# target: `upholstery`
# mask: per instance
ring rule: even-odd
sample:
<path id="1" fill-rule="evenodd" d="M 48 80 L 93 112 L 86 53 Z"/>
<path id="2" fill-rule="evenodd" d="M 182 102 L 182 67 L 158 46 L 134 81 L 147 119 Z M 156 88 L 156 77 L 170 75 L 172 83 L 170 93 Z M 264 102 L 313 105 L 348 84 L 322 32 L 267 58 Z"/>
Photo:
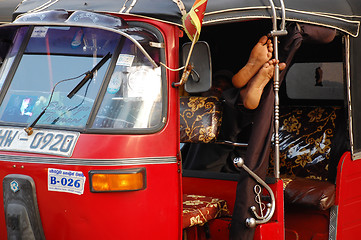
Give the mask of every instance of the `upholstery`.
<path id="1" fill-rule="evenodd" d="M 291 178 L 300 177 L 323 180 L 327 180 L 328 174 L 328 167 L 331 149 L 331 143 L 336 127 L 336 120 L 342 108 L 337 107 L 309 107 L 285 108 L 280 108 L 280 126 L 279 130 L 280 148 L 280 174 Z M 273 173 L 273 150 L 272 148 L 269 172 Z"/>
<path id="2" fill-rule="evenodd" d="M 210 143 L 215 141 L 219 132 L 222 119 L 222 106 L 220 101 L 215 97 L 207 97 L 192 96 L 188 97 L 180 97 L 180 141 L 187 143 Z M 216 198 L 206 196 L 183 194 L 183 229 L 197 225 L 202 225 L 211 220 L 216 218 L 230 215 L 227 206 L 226 201 Z"/>
<path id="3" fill-rule="evenodd" d="M 207 143 L 214 142 L 219 132 L 220 127 L 222 119 L 222 109 L 221 102 L 215 97 L 206 97 L 193 96 L 189 97 L 180 97 L 180 136 L 181 142 L 198 143 Z"/>
<path id="4" fill-rule="evenodd" d="M 302 206 L 322 210 L 328 209 L 335 204 L 335 184 L 327 182 L 328 174 L 328 170 L 333 137 L 335 135 L 337 122 L 341 109 L 340 107 L 280 107 L 280 126 L 279 130 L 280 150 L 280 171 L 281 177 L 284 183 L 284 197 L 286 206 Z M 269 173 L 273 173 L 274 154 L 272 148 Z"/>
<path id="5" fill-rule="evenodd" d="M 284 197 L 286 206 L 304 206 L 321 210 L 326 210 L 333 206 L 335 202 L 335 185 L 329 182 L 311 179 L 301 178 L 297 178 L 290 181 L 283 181 L 287 184 L 284 184 Z"/>
<path id="6" fill-rule="evenodd" d="M 191 227 L 197 225 L 203 225 L 207 222 L 213 219 L 220 217 L 228 216 L 230 215 L 227 206 L 226 201 L 216 198 L 197 195 L 193 195 L 183 194 L 183 228 Z"/>

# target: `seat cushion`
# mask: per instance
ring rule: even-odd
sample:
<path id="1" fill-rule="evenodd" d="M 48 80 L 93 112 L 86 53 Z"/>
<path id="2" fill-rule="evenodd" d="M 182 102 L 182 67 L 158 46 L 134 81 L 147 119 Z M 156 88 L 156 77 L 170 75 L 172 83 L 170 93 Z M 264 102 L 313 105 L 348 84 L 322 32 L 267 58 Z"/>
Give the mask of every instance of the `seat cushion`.
<path id="1" fill-rule="evenodd" d="M 285 205 L 294 206 L 303 206 L 317 209 L 324 210 L 328 209 L 334 205 L 335 201 L 335 193 L 336 191 L 335 184 L 325 181 L 301 178 L 294 178 L 296 179 L 288 180 L 284 181 L 284 195 Z"/>
<path id="2" fill-rule="evenodd" d="M 197 225 L 202 225 L 211 220 L 219 217 L 230 216 L 229 211 L 227 207 L 226 201 L 216 198 L 204 196 L 197 195 L 193 195 L 183 194 L 183 228 L 185 228 Z"/>

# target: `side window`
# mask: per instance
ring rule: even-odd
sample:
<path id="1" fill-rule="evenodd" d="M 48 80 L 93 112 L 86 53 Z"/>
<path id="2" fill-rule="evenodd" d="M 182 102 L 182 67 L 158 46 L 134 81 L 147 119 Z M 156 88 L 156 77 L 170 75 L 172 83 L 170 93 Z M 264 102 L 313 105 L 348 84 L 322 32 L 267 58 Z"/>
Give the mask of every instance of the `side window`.
<path id="1" fill-rule="evenodd" d="M 292 99 L 319 99 L 342 100 L 344 95 L 343 92 L 343 62 L 321 62 L 319 63 L 296 63 L 291 66 L 287 74 L 286 82 L 286 86 L 287 96 Z"/>
<path id="2" fill-rule="evenodd" d="M 343 45 L 342 36 L 338 35 L 332 42 L 326 44 L 310 43 L 304 43 L 295 55 L 294 60 L 285 76 L 286 94 L 289 99 L 300 100 L 344 100 L 344 82 L 343 49 Z"/>

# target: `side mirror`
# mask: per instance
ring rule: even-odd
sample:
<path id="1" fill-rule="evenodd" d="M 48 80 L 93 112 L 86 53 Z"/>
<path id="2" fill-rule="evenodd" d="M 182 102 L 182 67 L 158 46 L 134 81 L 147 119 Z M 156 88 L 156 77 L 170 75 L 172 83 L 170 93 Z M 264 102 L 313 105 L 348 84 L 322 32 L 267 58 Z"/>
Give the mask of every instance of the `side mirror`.
<path id="1" fill-rule="evenodd" d="M 185 85 L 185 90 L 189 93 L 196 93 L 208 91 L 211 87 L 212 79 L 211 58 L 209 45 L 205 42 L 199 40 L 194 46 L 192 54 L 189 63 L 194 67 Z M 182 61 L 184 65 L 188 56 L 191 45 L 191 43 L 185 43 L 182 47 Z"/>

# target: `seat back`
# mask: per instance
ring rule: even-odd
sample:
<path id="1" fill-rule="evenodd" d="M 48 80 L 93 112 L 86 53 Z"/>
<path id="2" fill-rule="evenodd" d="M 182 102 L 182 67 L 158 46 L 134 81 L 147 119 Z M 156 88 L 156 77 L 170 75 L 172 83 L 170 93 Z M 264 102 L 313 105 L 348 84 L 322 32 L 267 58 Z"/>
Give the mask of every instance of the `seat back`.
<path id="1" fill-rule="evenodd" d="M 342 107 L 308 107 L 297 107 L 293 108 L 287 107 L 280 108 L 280 126 L 279 130 L 280 144 L 280 175 L 290 177 L 299 177 L 323 180 L 327 180 L 333 137 L 336 131 L 338 119 L 342 110 Z M 273 154 L 271 154 L 270 166 L 270 172 L 273 172 Z"/>
<path id="2" fill-rule="evenodd" d="M 188 97 L 180 97 L 180 141 L 186 143 L 208 143 L 216 141 L 220 128 L 222 120 L 222 106 L 220 101 L 215 97 L 186 96 Z"/>

